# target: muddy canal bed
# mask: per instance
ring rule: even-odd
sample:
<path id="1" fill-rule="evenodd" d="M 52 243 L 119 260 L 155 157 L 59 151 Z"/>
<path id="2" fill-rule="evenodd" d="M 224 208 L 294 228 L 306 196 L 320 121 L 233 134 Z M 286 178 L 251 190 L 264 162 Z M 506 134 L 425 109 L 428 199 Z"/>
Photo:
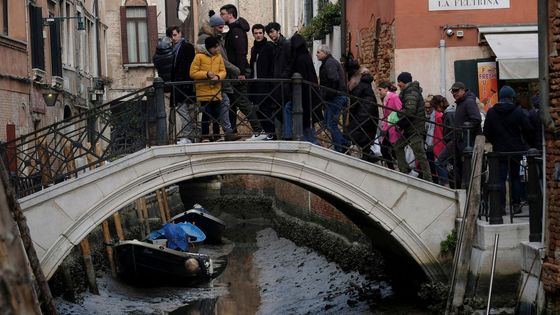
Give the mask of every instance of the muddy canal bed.
<path id="1" fill-rule="evenodd" d="M 161 287 L 153 288 L 135 288 L 121 282 L 106 274 L 98 279 L 99 296 L 86 293 L 82 294 L 80 303 L 74 304 L 57 297 L 56 304 L 59 314 L 170 314 L 174 315 L 193 314 L 357 314 L 370 313 L 370 307 L 363 294 L 364 289 L 374 289 L 381 298 L 392 295 L 391 287 L 385 282 L 372 283 L 356 272 L 343 272 L 338 266 L 306 247 L 299 247 L 289 240 L 279 237 L 276 232 L 266 225 L 245 223 L 236 228 L 234 235 L 226 235 L 232 241 L 221 246 L 201 247 L 198 252 L 207 253 L 219 260 L 227 255 L 227 265 L 221 274 L 210 283 L 194 288 Z"/>

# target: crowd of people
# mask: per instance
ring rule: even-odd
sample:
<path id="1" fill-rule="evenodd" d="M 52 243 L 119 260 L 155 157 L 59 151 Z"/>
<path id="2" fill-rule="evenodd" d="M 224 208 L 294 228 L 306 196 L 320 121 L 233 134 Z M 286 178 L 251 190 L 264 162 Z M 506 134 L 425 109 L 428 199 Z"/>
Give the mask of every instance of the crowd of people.
<path id="1" fill-rule="evenodd" d="M 204 109 L 200 121 L 202 137 L 212 135 L 204 139 L 214 141 L 222 129 L 226 141 L 238 140 L 238 110 L 246 117 L 252 132 L 247 141 L 292 140 L 292 116 L 293 106 L 289 89 L 276 89 L 269 79 L 288 79 L 298 72 L 310 84 L 302 85 L 303 140 L 318 144 L 316 124 L 327 131 L 332 149 L 345 154 L 358 150 L 362 159 L 372 162 L 382 161 L 388 168 L 395 169 L 395 161 L 399 171 L 447 186 L 453 185 L 449 174 L 453 172 L 454 183 L 460 183 L 463 153 L 466 147 L 473 144 L 475 136 L 483 133 L 496 151 L 523 151 L 537 145 L 538 116 L 534 110 L 521 108 L 514 103 L 515 90 L 508 86 L 501 87 L 499 103 L 490 109 L 483 124 L 483 112 L 474 93 L 462 82 L 455 82 L 450 89 L 454 101 L 451 105 L 443 95 L 430 95 L 423 97 L 422 87 L 409 72 L 399 73 L 395 84 L 386 79 L 375 84 L 373 73 L 349 57 L 343 64 L 333 57 L 329 46 L 321 44 L 315 53 L 321 64 L 317 74 L 306 40 L 297 32 L 287 40 L 281 33 L 281 26 L 275 22 L 251 25 L 238 12 L 234 5 L 228 4 L 221 7 L 218 14 L 210 10 L 208 21 L 203 23 L 194 46 L 183 38 L 178 26 L 168 27 L 166 34 L 169 38 L 160 40 L 154 59 L 159 76 L 170 82 L 195 81 L 195 85 L 181 85 L 178 93 L 172 93 L 171 101 L 170 128 L 175 129 L 174 120 L 176 111 L 182 123 L 177 143 L 184 144 L 195 141 L 195 129 L 198 113 L 192 109 L 197 105 Z M 516 182 L 515 170 L 510 161 L 501 166 L 503 182 L 508 176 Z M 247 34 L 251 30 L 254 41 L 250 50 Z M 375 88 L 382 103 L 377 105 Z M 320 87 L 317 94 L 313 86 Z M 230 30 L 224 33 L 226 24 Z"/>

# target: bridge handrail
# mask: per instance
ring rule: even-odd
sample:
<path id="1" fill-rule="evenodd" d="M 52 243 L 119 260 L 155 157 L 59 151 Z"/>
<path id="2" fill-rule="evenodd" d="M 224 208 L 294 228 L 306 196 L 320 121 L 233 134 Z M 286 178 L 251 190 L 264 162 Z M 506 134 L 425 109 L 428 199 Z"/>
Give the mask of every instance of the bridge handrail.
<path id="1" fill-rule="evenodd" d="M 176 113 L 173 105 L 167 114 L 164 90 L 168 90 L 171 98 L 184 97 L 191 105 L 190 111 L 195 114 L 192 141 L 212 141 L 224 136 L 223 132 L 205 136 L 200 133 L 203 123 L 197 117 L 204 117 L 209 111 L 198 103 L 193 91 L 196 84 L 217 83 L 209 80 L 165 83 L 156 77 L 154 84 L 133 92 L 64 120 L 0 145 L 0 153 L 11 174 L 19 198 L 76 175 L 105 161 L 115 159 L 148 146 L 174 143 L 182 134 L 183 128 L 176 128 L 175 122 L 177 115 L 181 118 L 182 113 Z M 384 163 L 391 168 L 393 156 L 376 156 L 369 147 L 377 143 L 381 149 L 390 152 L 390 143 L 381 142 L 382 137 L 378 130 L 378 125 L 388 120 L 381 112 L 386 108 L 377 102 L 334 90 L 295 76 L 291 79 L 271 79 L 221 80 L 220 84 L 228 84 L 241 96 L 231 101 L 231 107 L 240 105 L 244 98 L 255 104 L 258 122 L 262 124 L 268 123 L 274 126 L 275 120 L 284 121 L 283 135 L 285 139 L 303 140 L 309 132 L 317 134 L 316 144 L 336 149 L 333 136 L 324 121 L 323 112 L 329 103 L 324 98 L 325 91 L 348 97 L 348 103 L 341 110 L 343 118 L 338 120 L 338 128 L 348 142 L 338 150 L 371 162 Z M 250 137 L 255 123 L 246 116 L 234 113 L 239 135 Z M 359 111 L 363 107 L 379 115 L 363 119 Z M 207 123 L 222 126 L 219 118 L 208 117 Z M 442 126 L 457 134 L 463 130 L 450 126 Z M 221 99 L 218 95 L 198 95 L 213 100 Z M 430 123 L 425 117 L 416 117 L 422 121 Z M 266 104 L 271 108 L 266 112 Z M 414 165 L 414 159 L 408 163 Z M 169 129 L 167 123 L 169 117 Z"/>

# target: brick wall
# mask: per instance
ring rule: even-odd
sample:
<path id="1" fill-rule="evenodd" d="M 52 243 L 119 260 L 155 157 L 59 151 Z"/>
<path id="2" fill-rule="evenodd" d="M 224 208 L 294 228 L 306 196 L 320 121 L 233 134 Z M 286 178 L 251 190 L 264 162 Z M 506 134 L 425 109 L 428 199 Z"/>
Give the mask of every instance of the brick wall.
<path id="1" fill-rule="evenodd" d="M 245 175 L 236 175 L 232 176 L 224 176 L 221 183 L 230 186 L 242 187 L 256 194 L 262 194 L 267 190 L 273 189 L 276 200 L 288 206 L 292 206 L 311 215 L 318 216 L 322 218 L 339 222 L 349 226 L 353 229 L 357 229 L 353 223 L 342 213 L 328 202 L 320 197 L 312 193 L 307 190 L 289 182 L 279 179 L 265 176 Z"/>
<path id="2" fill-rule="evenodd" d="M 548 245 L 545 260 L 543 264 L 543 270 L 542 279 L 548 299 L 550 310 L 560 310 L 560 182 L 554 179 L 554 174 L 555 170 L 560 164 L 560 139 L 552 134 L 547 132 L 546 137 L 546 148 L 547 152 L 546 157 L 547 209 L 546 208 L 547 216 L 547 239 Z M 549 69 L 550 73 L 550 103 L 552 119 L 554 120 L 556 128 L 560 127 L 560 57 L 557 53 L 551 53 Z M 560 43 L 560 9 L 554 0 L 550 0 L 549 10 L 550 22 L 550 33 L 551 43 L 550 47 L 553 52 L 556 52 L 557 47 Z"/>
<path id="3" fill-rule="evenodd" d="M 374 75 L 375 82 L 390 79 L 392 73 L 394 62 L 394 40 L 393 23 L 379 23 L 380 27 L 379 32 L 376 32 L 376 24 L 375 19 L 372 19 L 370 26 L 366 29 L 361 30 L 360 35 L 361 39 L 359 43 L 360 55 L 359 59 L 360 63 L 370 69 Z M 377 53 L 377 56 L 374 56 L 376 37 L 375 39 L 377 33 L 379 33 Z"/>

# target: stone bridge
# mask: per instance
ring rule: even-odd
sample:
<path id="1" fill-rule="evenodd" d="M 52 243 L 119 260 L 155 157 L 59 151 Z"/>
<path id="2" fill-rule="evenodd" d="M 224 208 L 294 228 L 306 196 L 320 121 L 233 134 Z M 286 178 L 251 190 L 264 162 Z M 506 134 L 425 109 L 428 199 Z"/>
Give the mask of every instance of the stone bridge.
<path id="1" fill-rule="evenodd" d="M 141 196 L 166 186 L 190 179 L 214 175 L 237 174 L 265 175 L 289 181 L 333 200 L 337 207 L 359 226 L 374 226 L 402 247 L 407 254 L 422 267 L 428 278 L 439 281 L 446 276 L 439 260 L 440 244 L 454 228 L 456 218 L 462 214 L 466 193 L 462 190 L 452 190 L 376 165 L 305 142 L 264 141 L 260 142 L 223 142 L 160 146 L 145 149 L 93 170 L 83 173 L 77 178 L 65 181 L 19 200 L 27 220 L 31 235 L 45 275 L 50 278 L 73 247 L 112 214 Z"/>

